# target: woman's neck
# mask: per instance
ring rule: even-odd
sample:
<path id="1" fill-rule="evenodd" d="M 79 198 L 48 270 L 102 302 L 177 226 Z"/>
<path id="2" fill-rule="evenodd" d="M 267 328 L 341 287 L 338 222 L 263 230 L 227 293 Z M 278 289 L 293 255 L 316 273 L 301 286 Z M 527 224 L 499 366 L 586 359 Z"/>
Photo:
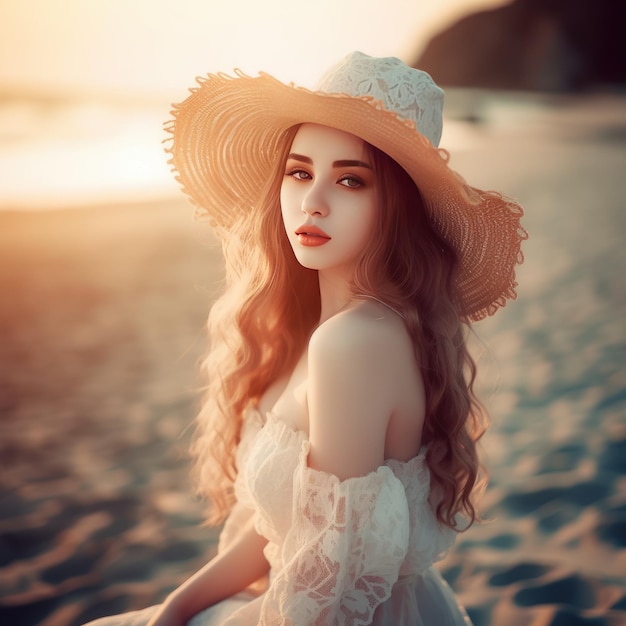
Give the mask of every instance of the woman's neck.
<path id="1" fill-rule="evenodd" d="M 329 272 L 319 271 L 318 275 L 321 303 L 320 324 L 324 322 L 346 307 L 352 298 L 352 294 L 349 281 L 342 275 L 336 272 Z"/>

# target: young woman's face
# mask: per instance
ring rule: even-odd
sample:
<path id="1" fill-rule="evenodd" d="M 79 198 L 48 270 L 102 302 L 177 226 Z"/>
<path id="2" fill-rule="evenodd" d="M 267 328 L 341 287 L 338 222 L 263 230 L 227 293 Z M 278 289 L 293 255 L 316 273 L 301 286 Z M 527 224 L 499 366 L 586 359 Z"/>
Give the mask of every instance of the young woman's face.
<path id="1" fill-rule="evenodd" d="M 280 197 L 283 220 L 286 232 L 297 259 L 304 266 L 310 269 L 341 272 L 347 279 L 351 278 L 355 267 L 373 230 L 378 209 L 378 200 L 375 173 L 364 142 L 351 134 L 320 125 L 304 124 L 299 129 L 294 139 L 286 162 Z"/>

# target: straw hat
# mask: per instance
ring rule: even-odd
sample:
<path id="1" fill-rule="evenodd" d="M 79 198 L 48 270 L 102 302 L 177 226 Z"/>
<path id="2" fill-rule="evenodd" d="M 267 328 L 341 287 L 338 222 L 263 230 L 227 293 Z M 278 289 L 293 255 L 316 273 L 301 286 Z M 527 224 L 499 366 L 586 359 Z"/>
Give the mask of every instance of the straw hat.
<path id="1" fill-rule="evenodd" d="M 236 70 L 234 77 L 223 74 L 212 74 L 200 79 L 185 101 L 173 107 L 173 120 L 165 127 L 172 135 L 168 151 L 171 155 L 170 162 L 184 191 L 221 236 L 225 235 L 239 213 L 254 206 L 271 170 L 284 131 L 299 123 L 316 123 L 354 134 L 386 153 L 405 169 L 419 188 L 432 224 L 457 252 L 460 261 L 458 286 L 462 301 L 462 314 L 475 321 L 492 314 L 509 299 L 516 298 L 515 264 L 522 263 L 521 242 L 528 235 L 519 223 L 523 212 L 519 205 L 497 193 L 472 188 L 448 166 L 448 154 L 437 147 L 441 135 L 443 92 L 426 73 L 409 67 L 397 58 L 373 58 L 355 51 L 328 73 L 316 91 L 285 84 L 264 73 L 252 78 Z"/>

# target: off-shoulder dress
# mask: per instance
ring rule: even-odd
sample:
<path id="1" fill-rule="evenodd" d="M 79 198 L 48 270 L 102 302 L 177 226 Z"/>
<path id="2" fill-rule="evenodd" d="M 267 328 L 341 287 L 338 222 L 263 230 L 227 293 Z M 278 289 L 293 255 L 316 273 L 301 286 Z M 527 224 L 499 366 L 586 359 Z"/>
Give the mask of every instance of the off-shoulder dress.
<path id="1" fill-rule="evenodd" d="M 467 626 L 472 623 L 451 590 L 433 565 L 454 544 L 455 532 L 437 522 L 430 501 L 430 475 L 425 459 L 425 449 L 408 462 L 389 460 L 369 475 L 341 481 L 334 475 L 309 468 L 307 462 L 309 443 L 306 433 L 294 430 L 270 413 L 264 417 L 252 406 L 247 413 L 237 454 L 239 472 L 235 486 L 237 502 L 222 530 L 218 550 L 222 550 L 237 537 L 239 530 L 253 517 L 257 531 L 267 539 L 265 555 L 270 565 L 269 582 L 263 591 L 246 591 L 229 598 L 198 614 L 188 622 L 188 626 L 312 625 Z M 88 626 L 145 626 L 156 607 L 96 620 Z"/>

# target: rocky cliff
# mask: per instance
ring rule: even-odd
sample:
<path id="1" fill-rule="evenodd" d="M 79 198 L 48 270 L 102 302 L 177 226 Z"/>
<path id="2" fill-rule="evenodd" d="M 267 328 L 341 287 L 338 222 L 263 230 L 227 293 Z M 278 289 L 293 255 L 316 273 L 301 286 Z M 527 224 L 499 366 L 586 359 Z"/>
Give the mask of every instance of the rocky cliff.
<path id="1" fill-rule="evenodd" d="M 414 65 L 429 72 L 439 84 L 451 86 L 476 87 L 567 92 L 599 87 L 626 86 L 626 0 L 514 0 L 510 4 L 494 9 L 471 14 L 434 36 Z"/>

